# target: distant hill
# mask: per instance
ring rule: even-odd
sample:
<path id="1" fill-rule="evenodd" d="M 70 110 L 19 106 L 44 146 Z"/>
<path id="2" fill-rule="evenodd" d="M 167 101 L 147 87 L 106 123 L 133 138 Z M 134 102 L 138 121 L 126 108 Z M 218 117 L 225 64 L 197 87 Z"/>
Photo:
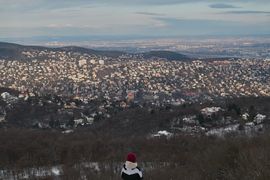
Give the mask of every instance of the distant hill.
<path id="1" fill-rule="evenodd" d="M 70 52 L 74 52 L 90 54 L 98 55 L 103 56 L 114 57 L 118 57 L 125 53 L 124 52 L 116 51 L 101 51 L 89 49 L 81 47 L 71 46 L 65 47 L 53 48 L 38 46 L 25 46 L 17 44 L 10 43 L 0 42 L 0 58 L 9 59 L 23 59 L 25 58 L 22 54 L 23 51 L 43 51 L 47 50 L 56 51 L 61 51 L 61 50 Z"/>
<path id="2" fill-rule="evenodd" d="M 163 58 L 169 60 L 186 60 L 190 59 L 186 56 L 185 55 L 170 51 L 151 51 L 149 52 L 143 53 L 143 56 L 146 58 L 154 58 L 152 57 Z"/>
<path id="3" fill-rule="evenodd" d="M 7 59 L 14 57 L 14 58 L 18 58 L 20 56 L 21 52 L 21 50 L 23 46 L 18 45 L 16 44 L 6 43 L 0 42 L 0 58 L 9 58 Z"/>
<path id="4" fill-rule="evenodd" d="M 19 59 L 23 60 L 27 58 L 21 53 L 24 51 L 43 51 L 47 50 L 56 51 L 61 51 L 61 50 L 70 52 L 74 52 L 90 54 L 101 56 L 105 56 L 115 58 L 127 53 L 119 51 L 107 51 L 95 50 L 81 47 L 73 46 L 61 47 L 57 48 L 53 48 L 38 46 L 25 46 L 17 44 L 12 43 L 0 42 L 0 58 L 5 59 Z M 149 51 L 151 52 L 147 52 L 140 54 L 145 58 L 163 58 L 169 60 L 185 60 L 190 59 L 186 56 L 175 52 L 167 51 Z"/>

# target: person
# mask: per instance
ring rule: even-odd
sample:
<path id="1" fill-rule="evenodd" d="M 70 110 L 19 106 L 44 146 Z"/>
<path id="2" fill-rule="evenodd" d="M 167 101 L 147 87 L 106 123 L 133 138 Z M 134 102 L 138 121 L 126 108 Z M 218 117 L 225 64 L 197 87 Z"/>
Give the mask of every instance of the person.
<path id="1" fill-rule="evenodd" d="M 137 165 L 136 156 L 134 153 L 128 153 L 126 160 L 121 171 L 121 176 L 123 180 L 141 180 L 143 179 L 143 175 L 141 170 L 140 169 Z"/>

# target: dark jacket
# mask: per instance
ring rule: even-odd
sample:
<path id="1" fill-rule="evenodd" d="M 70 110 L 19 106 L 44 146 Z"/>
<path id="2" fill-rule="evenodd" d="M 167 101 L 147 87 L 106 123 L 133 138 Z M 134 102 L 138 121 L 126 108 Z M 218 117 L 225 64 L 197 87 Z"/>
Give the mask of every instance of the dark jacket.
<path id="1" fill-rule="evenodd" d="M 131 169 L 127 169 L 125 164 L 124 164 L 121 172 L 121 176 L 123 180 L 142 180 L 143 178 L 142 172 L 139 167 L 138 167 Z"/>

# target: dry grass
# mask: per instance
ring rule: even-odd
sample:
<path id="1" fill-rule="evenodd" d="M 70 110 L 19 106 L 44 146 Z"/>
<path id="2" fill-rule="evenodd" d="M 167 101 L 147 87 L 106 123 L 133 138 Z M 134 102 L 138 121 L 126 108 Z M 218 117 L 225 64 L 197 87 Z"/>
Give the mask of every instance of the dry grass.
<path id="1" fill-rule="evenodd" d="M 90 132 L 77 132 L 73 134 L 64 135 L 58 132 L 33 130 L 11 129 L 9 130 L 0 130 L 0 166 L 3 169 L 15 169 L 14 174 L 18 173 L 20 169 L 32 167 L 36 167 L 57 165 L 62 164 L 64 173 L 61 179 L 80 179 L 82 178 L 100 180 L 98 179 L 115 180 L 120 178 L 117 172 L 121 167 L 121 163 L 117 166 L 114 162 L 119 162 L 123 162 L 127 152 L 134 151 L 138 156 L 139 164 L 143 165 L 145 179 L 154 180 L 186 179 L 190 180 L 194 179 L 228 179 L 232 180 L 245 179 L 270 179 L 270 135 L 266 134 L 251 138 L 245 137 L 228 137 L 224 139 L 220 139 L 211 137 L 199 137 L 181 136 L 170 139 L 163 138 L 155 139 L 147 139 L 140 137 L 135 138 L 123 137 L 114 137 L 104 134 L 93 134 Z M 82 165 L 84 162 L 100 162 L 100 170 L 96 171 L 89 167 Z M 48 177 L 44 179 L 52 179 Z"/>

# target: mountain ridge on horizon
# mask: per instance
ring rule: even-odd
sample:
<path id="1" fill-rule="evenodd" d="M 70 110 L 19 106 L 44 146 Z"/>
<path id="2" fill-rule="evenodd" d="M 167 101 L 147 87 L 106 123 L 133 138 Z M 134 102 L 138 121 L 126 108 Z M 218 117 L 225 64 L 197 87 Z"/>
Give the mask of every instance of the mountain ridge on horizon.
<path id="1" fill-rule="evenodd" d="M 169 60 L 190 60 L 188 59 L 190 58 L 185 55 L 176 52 L 170 51 L 151 51 L 140 53 L 129 53 L 122 51 L 102 50 L 98 50 L 90 49 L 85 47 L 77 46 L 73 46 L 51 47 L 42 46 L 30 45 L 22 45 L 14 43 L 4 42 L 0 42 L 0 58 L 9 59 L 23 58 L 21 52 L 23 51 L 44 50 L 51 50 L 55 51 L 62 50 L 70 52 L 75 52 L 105 56 L 113 58 L 116 58 L 124 54 L 141 55 L 146 58 L 148 59 L 153 58 L 163 58 Z"/>

